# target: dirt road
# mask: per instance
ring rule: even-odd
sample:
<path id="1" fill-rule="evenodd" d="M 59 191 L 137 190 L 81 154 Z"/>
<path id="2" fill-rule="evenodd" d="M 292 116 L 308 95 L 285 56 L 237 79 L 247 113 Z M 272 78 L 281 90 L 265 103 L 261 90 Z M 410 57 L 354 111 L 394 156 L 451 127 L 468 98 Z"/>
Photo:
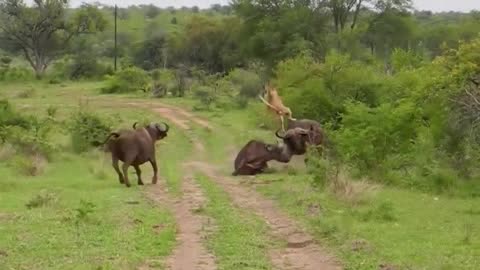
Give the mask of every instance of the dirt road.
<path id="1" fill-rule="evenodd" d="M 209 226 L 206 217 L 193 213 L 204 204 L 206 199 L 201 189 L 195 182 L 193 175 L 194 170 L 200 172 L 207 176 L 226 192 L 237 207 L 247 209 L 263 219 L 270 228 L 273 235 L 287 243 L 285 247 L 269 251 L 270 258 L 274 269 L 285 270 L 295 269 L 312 270 L 318 270 L 343 269 L 332 255 L 327 253 L 299 224 L 280 211 L 273 201 L 262 196 L 254 190 L 223 174 L 218 167 L 200 160 L 201 155 L 205 155 L 205 145 L 197 138 L 191 136 L 189 132 L 185 132 L 195 147 L 194 155 L 185 161 L 183 165 L 186 173 L 183 178 L 182 189 L 183 194 L 179 200 L 175 202 L 170 201 L 178 224 L 178 245 L 167 262 L 167 269 L 189 270 L 200 269 L 205 270 L 216 269 L 215 259 L 214 255 L 209 253 L 202 241 L 202 228 Z M 160 115 L 182 130 L 189 131 L 194 124 L 211 130 L 215 129 L 211 123 L 183 109 L 174 106 L 155 103 L 155 105 L 129 102 L 128 105 L 149 109 Z M 151 187 L 148 194 L 153 200 L 165 202 L 166 193 L 160 190 L 164 188 L 160 185 Z"/>

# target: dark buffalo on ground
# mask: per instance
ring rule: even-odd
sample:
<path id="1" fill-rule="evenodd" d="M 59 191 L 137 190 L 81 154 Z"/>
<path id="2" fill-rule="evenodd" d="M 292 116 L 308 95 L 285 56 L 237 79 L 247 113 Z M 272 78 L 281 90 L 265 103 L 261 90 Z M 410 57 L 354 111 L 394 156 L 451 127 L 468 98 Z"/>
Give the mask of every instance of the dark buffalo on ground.
<path id="1" fill-rule="evenodd" d="M 120 183 L 130 187 L 130 183 L 128 177 L 128 170 L 129 166 L 133 166 L 135 168 L 138 179 L 138 184 L 143 185 L 141 174 L 140 165 L 150 161 L 154 172 L 152 183 L 155 184 L 158 180 L 158 171 L 155 153 L 155 142 L 166 137 L 169 130 L 168 124 L 164 123 L 160 124 L 156 123 L 152 123 L 141 128 L 137 128 L 134 130 L 122 130 L 118 132 L 112 132 L 105 141 L 105 150 L 111 152 L 112 160 L 112 165 L 118 175 Z M 122 172 L 119 167 L 119 161 L 123 161 Z M 134 124 L 135 129 L 136 124 Z"/>
<path id="2" fill-rule="evenodd" d="M 236 158 L 234 162 L 234 171 L 231 175 L 254 175 L 262 172 L 268 167 L 267 162 L 274 160 L 284 163 L 289 162 L 292 154 L 288 152 L 288 148 L 283 145 L 279 144 L 268 144 L 261 141 L 255 140 L 251 140 L 241 149 Z"/>
<path id="3" fill-rule="evenodd" d="M 294 153 L 293 149 L 302 147 L 301 143 L 306 144 L 306 139 L 301 137 L 307 136 L 308 131 L 299 128 L 287 131 L 283 138 L 283 143 L 273 144 L 268 144 L 258 140 L 251 140 L 240 150 L 234 162 L 234 171 L 231 175 L 254 175 L 262 172 L 268 167 L 267 163 L 273 160 L 284 163 L 288 163 Z"/>

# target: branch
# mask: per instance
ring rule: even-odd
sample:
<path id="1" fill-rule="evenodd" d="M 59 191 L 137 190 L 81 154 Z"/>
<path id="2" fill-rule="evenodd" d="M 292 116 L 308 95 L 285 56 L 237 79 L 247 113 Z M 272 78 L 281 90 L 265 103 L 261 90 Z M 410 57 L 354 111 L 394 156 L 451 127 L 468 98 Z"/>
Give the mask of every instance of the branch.
<path id="1" fill-rule="evenodd" d="M 22 48 L 22 49 L 24 53 L 25 57 L 32 67 L 35 68 L 35 64 L 32 59 L 26 48 Z"/>
<path id="2" fill-rule="evenodd" d="M 473 99 L 476 104 L 480 106 L 480 103 L 476 97 L 470 92 L 469 92 L 467 88 L 465 88 L 464 91 Z"/>

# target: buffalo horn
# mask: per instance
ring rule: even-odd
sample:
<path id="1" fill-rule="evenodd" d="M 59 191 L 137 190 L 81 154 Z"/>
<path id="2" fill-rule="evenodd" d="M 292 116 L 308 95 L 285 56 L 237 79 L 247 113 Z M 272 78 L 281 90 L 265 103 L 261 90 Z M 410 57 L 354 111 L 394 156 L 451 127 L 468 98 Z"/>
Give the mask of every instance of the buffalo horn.
<path id="1" fill-rule="evenodd" d="M 283 139 L 284 139 L 284 136 L 279 135 L 279 133 L 280 129 L 276 131 L 275 134 L 278 138 Z"/>
<path id="2" fill-rule="evenodd" d="M 163 122 L 162 122 L 165 126 L 165 131 L 163 132 L 168 132 L 170 127 L 169 126 L 167 123 Z"/>

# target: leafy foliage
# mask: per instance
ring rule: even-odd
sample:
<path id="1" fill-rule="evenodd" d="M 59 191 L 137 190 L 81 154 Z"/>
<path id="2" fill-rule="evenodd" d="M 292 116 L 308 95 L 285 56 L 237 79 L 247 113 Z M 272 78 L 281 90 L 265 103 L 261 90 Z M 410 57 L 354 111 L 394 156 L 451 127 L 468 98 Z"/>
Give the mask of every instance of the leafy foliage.
<path id="1" fill-rule="evenodd" d="M 72 146 L 74 151 L 78 153 L 84 152 L 94 147 L 101 145 L 104 141 L 111 130 L 110 125 L 108 120 L 103 118 L 98 115 L 94 113 L 83 110 L 81 110 L 78 112 L 73 114 L 69 126 L 70 133 Z"/>
<path id="2" fill-rule="evenodd" d="M 104 88 L 102 90 L 103 93 L 125 93 L 138 91 L 140 90 L 145 91 L 147 87 L 150 82 L 150 79 L 146 71 L 136 67 L 128 67 L 130 68 L 123 69 L 119 71 L 113 75 L 109 77 L 108 81 L 108 85 Z"/>
<path id="3" fill-rule="evenodd" d="M 92 6 L 84 6 L 72 16 L 66 16 L 67 2 L 62 0 L 48 1 L 39 0 L 34 2 L 34 7 L 28 7 L 23 1 L 11 0 L 2 0 L 0 3 L 0 26 L 2 36 L 1 39 L 5 41 L 0 43 L 4 49 L 23 52 L 24 56 L 36 73 L 37 77 L 41 77 L 44 73 L 51 61 L 58 57 L 58 53 L 64 51 L 74 37 L 86 33 L 105 29 L 106 21 L 99 10 Z"/>

